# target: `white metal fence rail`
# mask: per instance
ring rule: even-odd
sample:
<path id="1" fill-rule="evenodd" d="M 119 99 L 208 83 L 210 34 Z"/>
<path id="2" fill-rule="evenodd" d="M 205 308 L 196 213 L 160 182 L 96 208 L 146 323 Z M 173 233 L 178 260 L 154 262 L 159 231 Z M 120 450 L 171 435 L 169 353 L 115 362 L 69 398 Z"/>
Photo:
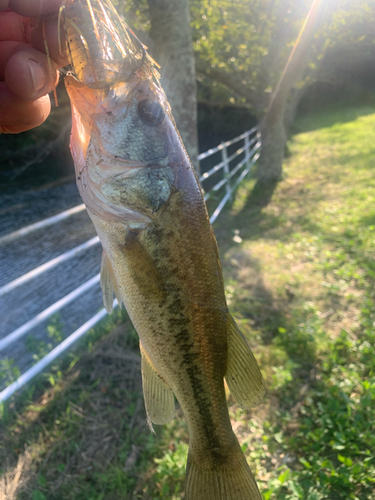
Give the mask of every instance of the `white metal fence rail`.
<path id="1" fill-rule="evenodd" d="M 215 221 L 234 191 L 250 170 L 259 157 L 261 143 L 258 128 L 254 127 L 250 130 L 231 140 L 225 142 L 199 155 L 197 159 L 201 162 L 216 154 L 221 153 L 221 161 L 206 172 L 199 179 L 204 188 L 207 180 L 222 172 L 222 178 L 206 191 L 205 200 L 213 198 L 213 194 L 225 186 L 225 194 L 210 217 L 211 224 Z M 103 309 L 69 336 L 0 393 L 0 403 L 6 400 L 19 389 L 31 380 L 75 342 L 106 316 L 107 312 Z M 0 352 L 14 342 L 22 337 L 33 328 L 53 315 L 88 290 L 99 284 L 100 276 L 98 274 L 41 312 L 21 326 L 0 340 Z M 99 237 L 94 237 L 88 241 L 68 251 L 14 280 L 0 288 L 0 298 L 11 291 L 64 262 L 73 258 L 78 254 L 99 243 Z M 0 238 L 0 245 L 5 244 L 35 231 L 55 224 L 84 210 L 84 205 L 79 205 L 56 215 L 25 227 Z M 228 148 L 243 140 L 243 145 L 228 156 Z M 114 308 L 118 305 L 115 299 Z M 239 159 L 235 165 L 232 164 Z M 240 155 L 244 156 L 239 160 Z"/>

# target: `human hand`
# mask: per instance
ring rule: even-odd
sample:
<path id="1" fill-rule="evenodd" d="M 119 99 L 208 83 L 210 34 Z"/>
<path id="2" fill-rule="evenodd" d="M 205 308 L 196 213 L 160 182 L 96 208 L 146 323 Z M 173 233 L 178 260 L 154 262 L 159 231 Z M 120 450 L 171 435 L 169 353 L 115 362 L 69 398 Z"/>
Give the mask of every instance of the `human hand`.
<path id="1" fill-rule="evenodd" d="M 65 54 L 60 54 L 58 39 L 57 23 L 58 13 L 62 0 L 0 0 L 0 133 L 17 133 L 31 129 L 43 123 L 48 116 L 51 108 L 49 94 L 58 83 L 58 68 L 68 64 Z M 50 57 L 50 62 L 48 62 L 44 39 L 45 37 Z M 65 43 L 63 39 L 60 46 L 65 47 Z M 49 16 L 44 18 L 41 23 L 41 16 Z"/>

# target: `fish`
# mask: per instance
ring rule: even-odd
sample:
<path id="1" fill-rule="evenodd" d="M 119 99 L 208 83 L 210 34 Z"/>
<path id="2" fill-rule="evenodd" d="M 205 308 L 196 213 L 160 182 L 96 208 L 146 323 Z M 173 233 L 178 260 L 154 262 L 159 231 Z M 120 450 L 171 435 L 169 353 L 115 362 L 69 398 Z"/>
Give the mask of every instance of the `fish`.
<path id="1" fill-rule="evenodd" d="M 163 425 L 174 419 L 176 398 L 187 422 L 189 434 L 189 448 L 186 467 L 185 498 L 189 500 L 261 500 L 258 487 L 232 428 L 227 405 L 225 382 L 238 405 L 246 410 L 259 403 L 264 395 L 265 385 L 258 363 L 228 309 L 218 248 L 200 186 L 174 121 L 169 103 L 161 86 L 158 65 L 108 0 L 64 0 L 61 13 L 72 71 L 64 80 L 72 108 L 71 152 L 74 160 L 78 189 L 102 244 L 101 283 L 104 306 L 111 313 L 114 293 L 120 305 L 124 305 L 140 338 L 142 384 L 147 418 L 151 424 Z"/>

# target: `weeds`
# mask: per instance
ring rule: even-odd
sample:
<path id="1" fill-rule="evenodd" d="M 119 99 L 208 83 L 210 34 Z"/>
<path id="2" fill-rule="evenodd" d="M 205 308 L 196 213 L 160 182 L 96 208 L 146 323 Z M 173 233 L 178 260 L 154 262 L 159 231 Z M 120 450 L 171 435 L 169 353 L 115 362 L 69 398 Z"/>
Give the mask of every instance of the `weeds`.
<path id="1" fill-rule="evenodd" d="M 34 336 L 30 334 L 26 339 L 25 344 L 29 352 L 33 353 L 33 358 L 36 363 L 38 361 L 47 355 L 56 345 L 62 342 L 63 338 L 63 326 L 60 314 L 56 312 L 51 318 L 47 327 L 47 332 L 48 338 L 52 341 L 47 343 L 42 340 L 37 340 Z"/>
<path id="2" fill-rule="evenodd" d="M 20 374 L 20 372 L 19 368 L 15 365 L 14 360 L 13 358 L 5 358 L 0 360 L 0 384 L 3 385 L 5 381 L 8 385 L 18 378 Z"/>

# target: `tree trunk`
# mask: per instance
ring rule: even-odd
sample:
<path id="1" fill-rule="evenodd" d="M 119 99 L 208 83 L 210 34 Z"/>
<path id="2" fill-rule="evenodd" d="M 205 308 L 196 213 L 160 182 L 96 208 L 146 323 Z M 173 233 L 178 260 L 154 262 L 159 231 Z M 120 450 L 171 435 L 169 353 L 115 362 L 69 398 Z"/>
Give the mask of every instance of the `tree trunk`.
<path id="1" fill-rule="evenodd" d="M 284 117 L 284 124 L 286 133 L 288 139 L 290 135 L 290 130 L 292 125 L 295 120 L 297 113 L 298 106 L 304 95 L 308 90 L 309 86 L 307 85 L 300 88 L 293 88 L 290 97 L 288 101 L 283 115 Z"/>
<path id="2" fill-rule="evenodd" d="M 290 129 L 295 119 L 298 105 L 306 91 L 306 87 L 293 89 L 285 106 L 274 123 L 265 118 L 261 124 L 262 148 L 262 153 L 259 161 L 258 170 L 258 178 L 261 182 L 276 181 L 281 179 L 282 173 L 282 166 L 284 157 L 287 150 L 287 141 L 290 135 Z"/>
<path id="3" fill-rule="evenodd" d="M 284 156 L 287 137 L 283 117 L 281 115 L 275 122 L 270 125 L 266 120 L 261 125 L 261 135 L 262 139 L 261 154 L 258 165 L 257 174 L 259 181 L 264 182 L 279 180 L 282 175 L 282 167 Z"/>
<path id="4" fill-rule="evenodd" d="M 154 43 L 153 57 L 161 66 L 161 82 L 170 104 L 176 124 L 193 165 L 199 176 L 197 121 L 197 97 L 195 63 L 190 25 L 190 13 L 188 0 L 148 0 L 151 23 L 150 37 Z"/>
<path id="5" fill-rule="evenodd" d="M 291 90 L 303 74 L 309 61 L 308 54 L 311 48 L 311 43 L 327 4 L 322 0 L 314 0 L 304 24 L 275 91 L 261 124 L 262 142 L 262 147 L 260 161 L 258 168 L 258 178 L 263 181 L 276 180 L 281 178 L 282 172 L 282 165 L 287 138 L 285 127 L 284 118 L 288 119 L 287 114 L 288 100 Z"/>

